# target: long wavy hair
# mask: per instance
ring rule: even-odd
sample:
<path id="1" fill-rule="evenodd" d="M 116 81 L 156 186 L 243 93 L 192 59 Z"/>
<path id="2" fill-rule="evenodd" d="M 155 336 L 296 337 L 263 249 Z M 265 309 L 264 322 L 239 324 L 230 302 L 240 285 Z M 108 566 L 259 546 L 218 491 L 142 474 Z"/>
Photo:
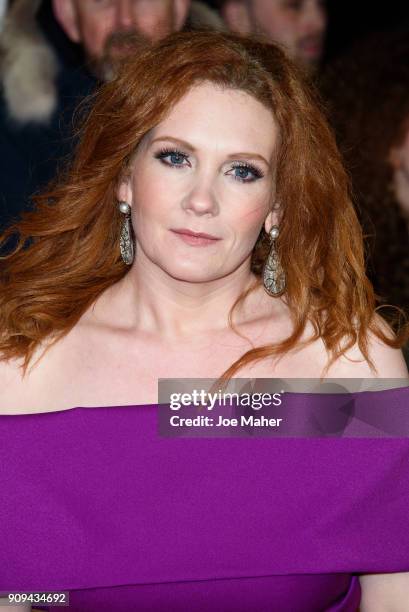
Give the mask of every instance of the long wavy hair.
<path id="1" fill-rule="evenodd" d="M 35 351 L 48 338 L 50 346 L 66 335 L 100 294 L 123 277 L 129 270 L 120 257 L 119 244 L 121 220 L 115 196 L 120 178 L 127 172 L 138 144 L 146 133 L 157 125 L 195 83 L 209 81 L 223 87 L 247 92 L 271 110 L 279 127 L 281 139 L 277 163 L 276 197 L 283 207 L 278 244 L 279 255 L 287 275 L 286 299 L 293 322 L 293 332 L 281 342 L 251 349 L 229 367 L 218 380 L 226 381 L 247 363 L 274 355 L 279 357 L 303 344 L 322 338 L 329 355 L 328 365 L 356 343 L 370 364 L 367 335 L 370 329 L 389 346 L 402 346 L 404 330 L 393 336 L 385 332 L 374 314 L 376 304 L 373 289 L 365 274 L 362 234 L 350 197 L 348 180 L 333 135 L 321 110 L 317 93 L 305 81 L 302 73 L 277 46 L 232 34 L 204 32 L 174 34 L 127 61 L 115 80 L 100 87 L 83 123 L 76 153 L 66 172 L 43 193 L 35 198 L 36 209 L 25 213 L 20 221 L 7 229 L 2 237 L 5 242 L 13 235 L 19 237 L 13 249 L 3 257 L 0 285 L 0 350 L 3 359 L 23 357 L 23 376 Z M 262 268 L 269 251 L 268 237 L 262 227 L 252 254 L 251 267 L 258 281 L 236 300 L 229 313 L 229 326 L 235 307 L 262 283 Z M 314 333 L 308 340 L 301 340 L 308 321 L 312 322 Z"/>
<path id="2" fill-rule="evenodd" d="M 368 274 L 381 301 L 391 303 L 409 312 L 409 238 L 407 221 L 393 187 L 393 168 L 389 158 L 392 148 L 402 144 L 409 128 L 409 32 L 397 30 L 390 32 L 377 32 L 356 43 L 345 53 L 327 66 L 320 85 L 323 96 L 327 100 L 328 115 L 352 182 L 357 213 L 364 230 L 368 259 Z"/>

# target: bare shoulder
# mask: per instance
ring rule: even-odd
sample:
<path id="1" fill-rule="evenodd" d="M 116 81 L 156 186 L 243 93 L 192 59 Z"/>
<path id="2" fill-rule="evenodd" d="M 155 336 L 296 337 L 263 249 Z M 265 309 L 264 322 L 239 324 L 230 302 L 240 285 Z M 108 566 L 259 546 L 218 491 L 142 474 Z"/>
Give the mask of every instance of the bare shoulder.
<path id="1" fill-rule="evenodd" d="M 329 371 L 329 375 L 336 377 L 349 377 L 353 378 L 357 377 L 368 378 L 406 378 L 409 376 L 402 350 L 390 347 L 373 332 L 369 331 L 367 336 L 368 352 L 369 357 L 374 365 L 375 371 L 368 364 L 357 344 L 350 349 L 332 365 Z M 386 336 L 393 340 L 395 334 L 384 319 L 378 315 L 375 315 L 375 321 Z"/>
<path id="2" fill-rule="evenodd" d="M 23 377 L 23 359 L 14 358 L 9 360 L 0 360 L 0 414 L 9 414 L 24 413 L 29 406 L 30 398 L 35 397 L 38 384 L 36 374 L 30 375 L 31 364 L 25 375 Z M 34 355 L 34 363 L 37 356 L 37 350 Z"/>
<path id="3" fill-rule="evenodd" d="M 406 378 L 409 374 L 402 350 L 393 348 L 386 344 L 371 331 L 368 337 L 369 345 L 369 354 L 378 372 L 377 376 L 387 378 Z M 383 318 L 377 315 L 376 319 L 385 335 L 391 339 L 395 337 L 394 333 L 390 327 Z"/>
<path id="4" fill-rule="evenodd" d="M 1 404 L 7 401 L 7 397 L 18 392 L 18 391 L 24 383 L 23 378 L 22 365 L 22 361 L 17 359 L 7 360 L 2 359 L 0 362 L 0 377 L 1 399 Z"/>
<path id="5" fill-rule="evenodd" d="M 32 612 L 32 609 L 31 605 L 26 604 L 22 604 L 10 605 L 8 602 L 8 598 L 0 598 L 0 612 Z"/>
<path id="6" fill-rule="evenodd" d="M 360 575 L 359 578 L 362 594 L 360 605 L 361 612 L 383 612 L 387 610 L 399 612 L 409 608 L 402 608 L 402 602 L 409 601 L 409 572 L 402 572 L 404 573 L 374 574 Z"/>

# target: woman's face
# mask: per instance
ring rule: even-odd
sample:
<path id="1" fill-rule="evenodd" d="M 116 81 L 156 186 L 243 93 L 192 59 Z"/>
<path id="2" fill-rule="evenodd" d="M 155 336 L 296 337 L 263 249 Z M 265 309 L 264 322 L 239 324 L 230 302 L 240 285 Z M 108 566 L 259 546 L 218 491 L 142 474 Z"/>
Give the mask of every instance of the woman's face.
<path id="1" fill-rule="evenodd" d="M 173 108 L 167 117 L 146 135 L 135 154 L 131 174 L 119 187 L 118 198 L 128 202 L 132 208 L 132 222 L 136 239 L 136 258 L 146 258 L 174 278 L 192 282 L 203 282 L 225 277 L 242 266 L 250 266 L 251 253 L 264 222 L 266 231 L 271 228 L 273 217 L 269 212 L 273 202 L 275 175 L 275 159 L 279 135 L 277 125 L 271 112 L 255 99 L 243 91 L 222 89 L 210 83 L 203 83 L 192 88 Z M 205 244 L 175 232 L 182 229 L 208 234 L 217 238 Z"/>

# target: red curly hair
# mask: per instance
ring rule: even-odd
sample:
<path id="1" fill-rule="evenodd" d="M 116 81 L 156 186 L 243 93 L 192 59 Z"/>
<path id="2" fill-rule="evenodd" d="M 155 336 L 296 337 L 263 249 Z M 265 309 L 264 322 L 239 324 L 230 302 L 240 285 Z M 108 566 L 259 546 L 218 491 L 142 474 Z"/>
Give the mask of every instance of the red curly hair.
<path id="1" fill-rule="evenodd" d="M 120 217 L 115 196 L 118 183 L 128 168 L 139 142 L 147 132 L 158 124 L 181 97 L 197 82 L 206 81 L 249 93 L 271 110 L 279 127 L 281 140 L 277 163 L 276 197 L 283 205 L 278 251 L 287 277 L 286 299 L 294 326 L 292 333 L 282 342 L 252 349 L 231 365 L 221 377 L 225 381 L 246 363 L 273 355 L 279 356 L 299 345 L 308 320 L 313 324 L 314 334 L 307 342 L 322 338 L 330 357 L 328 365 L 356 343 L 369 363 L 367 332 L 371 330 L 389 346 L 401 347 L 406 336 L 405 328 L 392 338 L 384 332 L 374 316 L 376 303 L 372 286 L 365 274 L 362 232 L 351 202 L 348 180 L 331 130 L 320 107 L 319 98 L 300 71 L 278 46 L 232 34 L 205 31 L 174 34 L 128 60 L 114 80 L 101 87 L 85 120 L 76 154 L 66 172 L 41 195 L 35 197 L 36 209 L 25 213 L 22 219 L 2 233 L 4 242 L 15 232 L 18 236 L 18 245 L 1 260 L 0 301 L 0 350 L 3 359 L 22 357 L 24 375 L 36 348 L 47 338 L 55 342 L 68 333 L 98 296 L 128 272 L 119 252 Z M 253 250 L 251 266 L 260 286 L 263 266 L 269 250 L 268 238 L 263 227 Z M 249 294 L 248 290 L 234 302 L 229 314 L 230 326 L 234 309 Z"/>

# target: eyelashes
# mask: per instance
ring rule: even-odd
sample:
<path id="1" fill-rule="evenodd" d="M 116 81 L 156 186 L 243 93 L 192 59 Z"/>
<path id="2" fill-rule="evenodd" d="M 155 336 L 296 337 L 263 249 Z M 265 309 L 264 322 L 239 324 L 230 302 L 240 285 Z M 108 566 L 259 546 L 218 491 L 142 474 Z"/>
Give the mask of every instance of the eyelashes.
<path id="1" fill-rule="evenodd" d="M 232 175 L 234 179 L 244 183 L 253 182 L 265 176 L 264 173 L 256 166 L 247 162 L 238 162 L 232 162 L 231 170 L 235 173 Z M 161 150 L 154 154 L 154 157 L 169 167 L 176 168 L 185 167 L 184 162 L 188 162 L 189 156 L 182 151 L 174 148 L 162 148 Z M 248 177 L 249 173 L 254 176 Z"/>
<path id="2" fill-rule="evenodd" d="M 167 163 L 165 165 L 181 165 L 179 161 L 188 160 L 188 155 L 179 150 L 167 148 L 163 148 L 157 153 L 153 156 L 157 159 L 164 160 L 168 157 L 174 158 L 171 164 Z M 175 163 L 175 157 L 177 160 Z"/>
<path id="3" fill-rule="evenodd" d="M 260 169 L 253 165 L 246 162 L 234 162 L 232 166 L 233 170 L 238 170 L 241 172 L 251 172 L 255 178 L 250 179 L 246 180 L 242 175 L 234 175 L 235 178 L 244 182 L 252 182 L 263 177 L 264 173 Z"/>

